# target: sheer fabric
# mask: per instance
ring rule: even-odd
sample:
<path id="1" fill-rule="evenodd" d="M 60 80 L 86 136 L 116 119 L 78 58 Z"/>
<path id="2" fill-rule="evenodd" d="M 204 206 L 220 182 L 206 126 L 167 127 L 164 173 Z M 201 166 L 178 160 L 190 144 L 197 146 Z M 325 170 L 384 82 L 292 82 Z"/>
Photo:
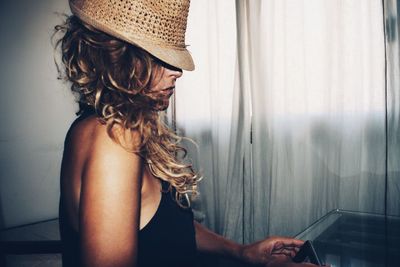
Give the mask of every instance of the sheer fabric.
<path id="1" fill-rule="evenodd" d="M 378 213 L 399 214 L 399 149 L 399 47 L 398 40 L 387 45 L 385 58 L 384 10 L 381 1 L 294 0 L 232 1 L 192 1 L 188 27 L 188 41 L 197 65 L 195 73 L 185 73 L 176 92 L 176 118 L 178 129 L 198 143 L 200 151 L 193 160 L 202 168 L 205 179 L 200 185 L 201 197 L 197 204 L 204 213 L 200 216 L 208 227 L 237 241 L 246 243 L 271 235 L 294 235 L 331 210 L 336 208 Z M 395 1 L 391 1 L 391 7 L 396 13 Z M 396 39 L 398 35 L 397 19 L 395 24 Z"/>
<path id="2" fill-rule="evenodd" d="M 293 235 L 334 208 L 380 213 L 384 212 L 385 194 L 385 114 L 385 67 L 382 1 L 287 1 L 246 1 L 251 14 L 260 14 L 257 19 L 249 20 L 249 37 L 255 45 L 251 49 L 253 69 L 257 71 L 252 77 L 255 85 L 251 88 L 253 108 L 253 183 L 264 190 L 251 190 L 249 202 L 258 203 L 253 215 L 253 222 L 248 231 L 253 234 L 253 238 L 271 234 Z"/>

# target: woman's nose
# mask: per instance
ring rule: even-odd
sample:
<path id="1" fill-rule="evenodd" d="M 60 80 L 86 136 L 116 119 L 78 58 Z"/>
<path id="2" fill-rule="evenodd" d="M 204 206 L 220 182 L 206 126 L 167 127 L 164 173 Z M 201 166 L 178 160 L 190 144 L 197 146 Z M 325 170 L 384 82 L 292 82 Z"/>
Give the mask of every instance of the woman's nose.
<path id="1" fill-rule="evenodd" d="M 168 76 L 172 76 L 176 79 L 180 78 L 183 74 L 183 73 L 182 69 L 179 69 L 174 67 L 172 68 L 166 68 L 167 73 L 168 71 Z"/>
<path id="2" fill-rule="evenodd" d="M 174 75 L 176 76 L 176 79 L 180 78 L 183 74 L 183 71 L 180 69 L 176 70 L 174 70 L 174 74 L 175 73 Z"/>

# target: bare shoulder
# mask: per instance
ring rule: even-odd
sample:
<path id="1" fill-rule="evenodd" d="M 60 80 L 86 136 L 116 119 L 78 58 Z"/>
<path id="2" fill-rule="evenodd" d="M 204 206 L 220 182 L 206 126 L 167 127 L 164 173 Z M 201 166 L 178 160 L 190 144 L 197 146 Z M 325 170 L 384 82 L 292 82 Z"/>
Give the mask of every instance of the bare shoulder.
<path id="1" fill-rule="evenodd" d="M 112 134 L 116 137 L 113 139 L 110 135 L 106 126 L 97 121 L 93 122 L 89 122 L 90 136 L 87 136 L 89 145 L 87 149 L 87 159 L 84 167 L 84 171 L 92 171 L 99 170 L 104 172 L 108 172 L 112 170 L 112 176 L 125 176 L 137 172 L 137 168 L 141 168 L 142 162 L 140 156 L 136 153 L 132 152 L 124 141 L 123 134 L 128 135 L 127 132 L 121 129 L 117 126 L 113 127 Z M 82 177 L 91 177 L 86 175 Z"/>
<path id="2" fill-rule="evenodd" d="M 72 128 L 69 136 L 70 142 L 69 142 L 80 158 L 86 162 L 92 160 L 114 160 L 112 161 L 122 160 L 122 162 L 129 162 L 131 166 L 132 161 L 138 161 L 139 159 L 138 155 L 132 152 L 140 141 L 140 136 L 135 132 L 123 129 L 117 125 L 114 126 L 109 133 L 107 126 L 103 123 L 95 116 L 91 116 L 79 122 Z M 111 132 L 115 138 L 113 139 L 110 135 Z"/>

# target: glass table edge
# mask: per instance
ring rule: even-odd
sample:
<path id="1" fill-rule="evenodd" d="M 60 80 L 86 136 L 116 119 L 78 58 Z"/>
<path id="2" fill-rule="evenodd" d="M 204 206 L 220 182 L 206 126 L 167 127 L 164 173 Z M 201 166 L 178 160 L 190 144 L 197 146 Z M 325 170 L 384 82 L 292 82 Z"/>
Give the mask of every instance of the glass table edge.
<path id="1" fill-rule="evenodd" d="M 327 220 L 335 214 L 337 214 L 336 218 L 333 218 L 334 222 L 338 219 L 343 215 L 347 214 L 351 214 L 364 216 L 368 216 L 385 217 L 389 219 L 395 219 L 400 220 L 400 216 L 392 215 L 387 215 L 379 213 L 368 212 L 360 211 L 356 211 L 340 209 L 334 209 L 329 212 L 314 222 L 305 229 L 295 235 L 294 238 L 299 239 L 304 239 L 304 238 L 308 232 L 309 233 L 314 230 L 317 226 L 322 224 L 323 222 Z"/>

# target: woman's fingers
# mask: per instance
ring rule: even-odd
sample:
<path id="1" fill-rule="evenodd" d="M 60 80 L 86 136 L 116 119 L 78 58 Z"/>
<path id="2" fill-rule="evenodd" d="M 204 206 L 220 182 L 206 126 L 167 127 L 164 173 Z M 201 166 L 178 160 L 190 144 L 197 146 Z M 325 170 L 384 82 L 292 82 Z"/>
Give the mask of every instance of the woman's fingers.
<path id="1" fill-rule="evenodd" d="M 295 249 L 287 248 L 280 248 L 282 249 L 274 250 L 272 253 L 272 255 L 277 255 L 282 254 L 286 256 L 291 257 L 291 258 L 295 256 L 297 252 L 296 251 Z"/>
<path id="2" fill-rule="evenodd" d="M 283 249 L 292 250 L 296 253 L 299 251 L 301 246 L 301 245 L 305 242 L 301 240 L 283 238 L 276 241 L 272 249 L 271 253 L 282 250 Z"/>
<path id="3" fill-rule="evenodd" d="M 279 241 L 283 243 L 284 246 L 289 247 L 301 247 L 304 243 L 304 241 L 302 240 L 290 238 L 281 237 L 283 238 L 279 238 Z"/>

